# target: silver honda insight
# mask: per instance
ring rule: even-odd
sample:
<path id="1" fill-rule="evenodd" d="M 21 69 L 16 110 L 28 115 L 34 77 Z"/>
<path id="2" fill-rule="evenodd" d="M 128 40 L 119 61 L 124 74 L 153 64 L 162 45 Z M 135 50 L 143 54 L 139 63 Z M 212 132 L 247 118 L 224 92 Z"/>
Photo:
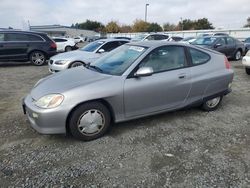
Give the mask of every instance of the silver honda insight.
<path id="1" fill-rule="evenodd" d="M 92 63 L 85 66 L 78 67 L 49 76 L 38 81 L 30 92 L 23 101 L 23 108 L 33 128 L 40 133 L 47 134 L 53 134 L 70 133 L 75 137 L 82 140 L 91 140 L 102 136 L 108 129 L 112 123 L 120 122 L 160 113 L 166 112 L 191 106 L 198 106 L 207 111 L 211 111 L 217 109 L 221 102 L 223 96 L 230 92 L 234 74 L 226 57 L 222 54 L 215 51 L 193 46 L 186 44 L 158 41 L 143 41 L 145 42 L 129 43 L 121 46 Z"/>

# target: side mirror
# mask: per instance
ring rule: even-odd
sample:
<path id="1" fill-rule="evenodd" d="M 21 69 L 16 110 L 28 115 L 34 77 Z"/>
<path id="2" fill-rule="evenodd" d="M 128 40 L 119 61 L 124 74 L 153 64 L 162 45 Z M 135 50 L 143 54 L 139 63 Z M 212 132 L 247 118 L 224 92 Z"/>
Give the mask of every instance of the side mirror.
<path id="1" fill-rule="evenodd" d="M 143 67 L 139 68 L 135 74 L 134 75 L 134 76 L 139 77 L 151 76 L 153 73 L 153 69 L 150 67 Z"/>
<path id="2" fill-rule="evenodd" d="M 223 45 L 219 43 L 218 43 L 214 45 L 214 48 L 217 48 Z"/>
<path id="3" fill-rule="evenodd" d="M 103 49 L 101 49 L 97 52 L 100 53 L 104 53 L 106 51 Z"/>

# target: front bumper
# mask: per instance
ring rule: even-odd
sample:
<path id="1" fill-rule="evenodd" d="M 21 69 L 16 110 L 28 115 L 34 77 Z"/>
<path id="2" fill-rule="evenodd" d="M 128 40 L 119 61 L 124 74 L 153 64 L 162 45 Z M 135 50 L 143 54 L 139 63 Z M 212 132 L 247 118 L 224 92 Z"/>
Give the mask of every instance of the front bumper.
<path id="1" fill-rule="evenodd" d="M 242 60 L 242 64 L 246 67 L 250 67 L 250 57 L 248 56 L 244 56 Z"/>
<path id="2" fill-rule="evenodd" d="M 62 108 L 58 107 L 54 109 L 42 109 L 36 106 L 35 107 L 34 101 L 30 95 L 29 95 L 24 99 L 22 105 L 23 109 L 25 115 L 26 114 L 29 121 L 32 127 L 33 128 L 38 132 L 42 134 L 65 134 L 66 132 L 66 118 L 68 113 Z"/>
<path id="3" fill-rule="evenodd" d="M 65 63 L 67 64 L 61 65 L 57 65 L 55 64 L 55 60 L 50 59 L 48 64 L 49 66 L 49 71 L 52 73 L 54 73 L 62 71 L 68 69 L 69 64 Z"/>

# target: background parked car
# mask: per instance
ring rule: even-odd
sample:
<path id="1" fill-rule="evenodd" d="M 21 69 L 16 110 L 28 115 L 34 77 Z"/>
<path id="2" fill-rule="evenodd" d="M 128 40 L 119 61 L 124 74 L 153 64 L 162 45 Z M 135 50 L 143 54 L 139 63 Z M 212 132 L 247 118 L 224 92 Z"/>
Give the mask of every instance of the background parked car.
<path id="1" fill-rule="evenodd" d="M 102 56 L 107 52 L 109 52 L 118 47 L 124 44 L 129 42 L 129 40 L 119 39 L 103 39 L 105 40 L 100 40 L 92 42 L 80 49 L 75 51 L 62 53 L 54 56 L 50 58 L 49 64 L 49 68 L 50 72 L 54 73 L 63 70 L 74 67 L 85 65 L 92 62 Z"/>
<path id="2" fill-rule="evenodd" d="M 170 37 L 168 35 L 164 34 L 154 33 L 156 34 L 144 34 L 138 35 L 131 39 L 133 40 L 130 41 L 134 42 L 139 41 L 145 41 L 160 40 L 166 40 Z"/>
<path id="3" fill-rule="evenodd" d="M 126 44 L 111 52 L 84 68 L 80 67 L 51 76 L 39 81 L 28 96 L 24 99 L 24 109 L 27 113 L 31 126 L 39 132 L 45 134 L 64 134 L 68 131 L 75 137 L 82 140 L 93 140 L 105 134 L 110 126 L 111 122 L 120 122 L 155 114 L 180 109 L 191 105 L 200 106 L 206 111 L 212 111 L 218 108 L 224 95 L 228 94 L 231 90 L 231 85 L 233 78 L 233 72 L 227 59 L 223 54 L 210 50 L 206 50 L 193 46 L 178 43 L 174 44 L 169 42 L 139 42 Z"/>
<path id="4" fill-rule="evenodd" d="M 245 48 L 246 53 L 249 49 L 250 51 L 250 37 L 248 38 L 246 38 L 244 42 Z"/>
<path id="5" fill-rule="evenodd" d="M 85 41 L 85 37 L 77 36 L 79 37 L 75 37 L 74 39 L 75 43 L 80 43 Z"/>
<path id="6" fill-rule="evenodd" d="M 185 38 L 184 38 L 179 42 L 184 43 L 185 43 L 189 44 L 195 41 L 196 39 L 196 37 L 187 37 Z"/>
<path id="7" fill-rule="evenodd" d="M 250 75 L 250 49 L 243 58 L 242 61 L 242 63 L 244 66 L 247 74 Z"/>
<path id="8" fill-rule="evenodd" d="M 178 42 L 184 39 L 181 37 L 176 36 L 172 36 L 168 38 L 167 41 L 173 41 Z"/>
<path id="9" fill-rule="evenodd" d="M 56 43 L 45 34 L 44 33 L 34 32 L 23 31 L 7 30 L 2 30 L 4 31 L 0 31 L 0 60 L 2 61 L 17 60 L 23 60 L 27 61 L 30 60 L 33 64 L 38 66 L 43 65 L 46 61 L 50 57 L 56 54 L 57 46 L 56 48 Z"/>
<path id="10" fill-rule="evenodd" d="M 74 39 L 70 38 L 61 38 L 57 37 L 52 39 L 56 42 L 57 48 L 57 52 L 66 52 L 71 51 L 77 49 L 76 43 L 75 43 Z"/>
<path id="11" fill-rule="evenodd" d="M 242 56 L 245 52 L 245 48 L 243 43 L 240 41 L 232 37 L 226 36 L 207 36 L 205 37 L 197 38 L 192 44 L 204 47 L 218 51 L 225 54 L 228 58 L 232 58 L 236 60 L 240 60 Z"/>

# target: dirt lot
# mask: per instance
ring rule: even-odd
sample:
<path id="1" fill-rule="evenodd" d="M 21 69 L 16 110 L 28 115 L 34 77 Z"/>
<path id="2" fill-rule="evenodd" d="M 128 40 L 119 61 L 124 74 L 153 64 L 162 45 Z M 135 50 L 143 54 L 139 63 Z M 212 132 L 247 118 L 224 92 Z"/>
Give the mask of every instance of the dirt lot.
<path id="1" fill-rule="evenodd" d="M 91 142 L 82 142 L 63 135 L 40 135 L 31 128 L 21 109 L 21 100 L 39 79 L 49 74 L 47 66 L 39 67 L 21 64 L 11 66 L 1 65 L 0 70 L 1 81 L 0 88 L 0 187 L 132 187 L 250 187 L 250 76 L 247 76 L 240 62 L 232 62 L 235 73 L 232 93 L 224 98 L 222 105 L 217 111 L 208 113 L 196 109 L 184 110 L 155 116 L 115 125 L 106 136 Z"/>

